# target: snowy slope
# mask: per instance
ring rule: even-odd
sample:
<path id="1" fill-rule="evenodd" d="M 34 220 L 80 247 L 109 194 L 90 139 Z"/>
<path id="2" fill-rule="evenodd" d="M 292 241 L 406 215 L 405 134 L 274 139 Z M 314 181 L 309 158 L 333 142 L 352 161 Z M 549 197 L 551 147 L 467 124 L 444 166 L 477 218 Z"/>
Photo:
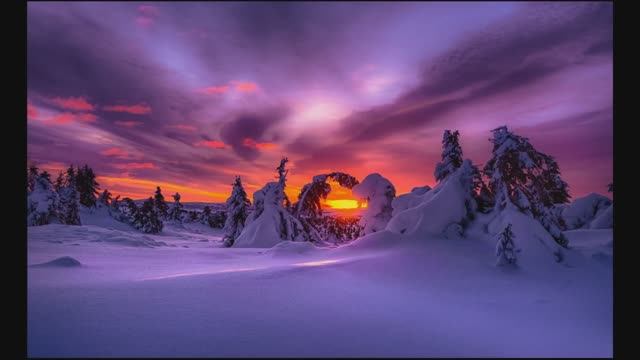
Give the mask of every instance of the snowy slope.
<path id="1" fill-rule="evenodd" d="M 568 229 L 576 229 L 584 227 L 589 227 L 589 223 L 604 212 L 610 207 L 612 203 L 610 199 L 602 195 L 592 193 L 588 195 L 577 199 L 563 209 L 562 214 Z"/>
<path id="2" fill-rule="evenodd" d="M 99 226 L 109 221 L 83 214 L 84 219 L 95 224 L 82 226 L 48 225 L 28 228 L 28 265 L 38 265 L 68 255 L 82 264 L 75 267 L 44 266 L 28 267 L 28 356 L 334 356 L 612 356 L 612 268 L 598 253 L 605 252 L 612 239 L 610 230 L 580 230 L 567 233 L 573 247 L 558 264 L 544 247 L 530 245 L 539 228 L 527 235 L 530 225 L 516 214 L 502 214 L 514 224 L 520 268 L 495 267 L 494 244 L 488 231 L 504 220 L 485 215 L 474 222 L 463 239 L 448 239 L 438 236 L 396 234 L 389 231 L 375 232 L 339 249 L 319 249 L 307 243 L 285 241 L 270 249 L 222 248 L 217 230 L 168 225 L 159 236 Z M 152 246 L 130 246 L 152 242 L 163 244 Z"/>

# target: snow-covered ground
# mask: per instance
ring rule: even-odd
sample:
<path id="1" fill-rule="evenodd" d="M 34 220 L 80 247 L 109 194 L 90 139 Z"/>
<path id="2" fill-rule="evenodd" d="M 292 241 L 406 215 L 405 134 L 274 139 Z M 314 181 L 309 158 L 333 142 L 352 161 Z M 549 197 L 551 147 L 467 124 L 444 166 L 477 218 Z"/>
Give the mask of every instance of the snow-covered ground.
<path id="1" fill-rule="evenodd" d="M 337 249 L 318 249 L 307 243 L 284 242 L 270 249 L 221 248 L 221 232 L 200 224 L 166 225 L 161 235 L 145 235 L 100 213 L 83 213 L 81 226 L 51 225 L 28 227 L 28 356 L 51 356 L 343 356 L 612 357 L 612 229 L 580 229 L 566 232 L 572 248 L 564 251 L 564 261 L 556 262 L 549 252 L 514 226 L 520 266 L 516 268 L 495 267 L 495 242 L 489 235 L 491 219 L 479 218 L 460 240 L 379 231 Z M 35 267 L 66 255 L 78 261 L 79 267 L 69 260 Z"/>

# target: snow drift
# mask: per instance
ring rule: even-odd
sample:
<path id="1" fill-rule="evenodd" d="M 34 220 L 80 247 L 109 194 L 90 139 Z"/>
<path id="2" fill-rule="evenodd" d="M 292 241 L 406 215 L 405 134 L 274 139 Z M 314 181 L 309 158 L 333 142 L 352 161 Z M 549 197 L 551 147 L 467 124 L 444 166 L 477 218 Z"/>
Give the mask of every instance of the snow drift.
<path id="1" fill-rule="evenodd" d="M 426 186 L 421 187 L 416 187 L 412 189 L 410 193 L 400 195 L 393 199 L 392 204 L 393 211 L 392 216 L 396 215 L 402 211 L 417 206 L 422 203 L 424 199 L 423 195 L 430 191 L 432 187 Z"/>
<path id="2" fill-rule="evenodd" d="M 364 228 L 364 233 L 367 234 L 384 229 L 392 215 L 392 202 L 395 196 L 395 189 L 391 182 L 377 173 L 369 174 L 360 184 L 353 187 L 353 194 L 363 199 L 367 200 L 367 208 L 363 213 L 361 221 Z"/>
<path id="3" fill-rule="evenodd" d="M 584 227 L 588 227 L 589 223 L 607 210 L 611 206 L 612 202 L 609 198 L 599 194 L 592 193 L 588 195 L 574 200 L 570 205 L 566 206 L 562 212 L 562 216 L 568 229 L 578 229 Z"/>

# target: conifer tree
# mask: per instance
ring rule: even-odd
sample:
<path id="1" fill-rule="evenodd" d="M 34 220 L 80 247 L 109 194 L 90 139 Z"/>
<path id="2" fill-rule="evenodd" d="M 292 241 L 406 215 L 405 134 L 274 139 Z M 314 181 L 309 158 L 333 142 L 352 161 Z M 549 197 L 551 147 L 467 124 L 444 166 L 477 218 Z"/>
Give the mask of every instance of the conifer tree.
<path id="1" fill-rule="evenodd" d="M 58 217 L 63 224 L 72 225 L 81 225 L 78 207 L 79 197 L 76 188 L 75 179 L 74 177 L 68 178 L 61 182 L 61 187 L 58 192 L 59 196 Z"/>
<path id="2" fill-rule="evenodd" d="M 35 226 L 49 224 L 53 218 L 57 217 L 58 201 L 58 195 L 53 190 L 51 182 L 47 172 L 46 171 L 41 173 L 35 178 L 33 188 L 27 198 L 27 222 L 28 226 Z"/>
<path id="3" fill-rule="evenodd" d="M 441 162 L 437 164 L 434 175 L 437 181 L 442 181 L 449 175 L 456 171 L 463 163 L 462 150 L 459 144 L 459 131 L 455 131 L 445 130 L 443 135 L 442 146 Z"/>
<path id="4" fill-rule="evenodd" d="M 560 245 L 566 247 L 568 242 L 561 230 L 561 221 L 551 209 L 557 204 L 567 203 L 569 199 L 568 184 L 561 179 L 559 167 L 555 160 L 550 156 L 537 151 L 530 143 L 528 139 L 514 134 L 508 130 L 506 125 L 492 130 L 494 137 L 490 140 L 493 144 L 492 158 L 487 162 L 484 168 L 484 173 L 489 179 L 488 185 L 494 200 L 494 208 L 503 209 L 510 203 L 516 206 L 520 211 L 529 214 L 538 219 Z"/>
<path id="5" fill-rule="evenodd" d="M 168 214 L 168 205 L 167 205 L 163 195 L 159 186 L 158 185 L 154 195 L 153 202 L 154 200 L 154 205 L 158 213 L 161 218 L 166 218 Z"/>
<path id="6" fill-rule="evenodd" d="M 497 265 L 504 265 L 511 264 L 515 265 L 517 261 L 516 252 L 515 246 L 513 240 L 515 236 L 514 235 L 511 229 L 512 224 L 508 224 L 498 236 L 497 238 L 496 251 L 497 261 Z"/>
<path id="7" fill-rule="evenodd" d="M 154 199 L 150 197 L 146 200 L 144 202 L 137 213 L 137 216 L 135 220 L 134 225 L 140 230 L 146 233 L 158 233 L 162 231 L 163 225 L 162 221 L 155 205 Z"/>
<path id="8" fill-rule="evenodd" d="M 35 164 L 31 163 L 27 171 L 27 192 L 29 192 L 33 191 L 35 182 L 37 177 L 39 176 L 39 170 Z"/>
<path id="9" fill-rule="evenodd" d="M 76 178 L 76 182 L 77 190 L 79 194 L 81 204 L 87 207 L 94 207 L 96 204 L 97 195 L 99 194 L 98 189 L 99 185 L 96 181 L 96 176 L 92 169 L 88 165 L 84 165 L 82 168 L 78 168 L 75 176 Z"/>
<path id="10" fill-rule="evenodd" d="M 251 204 L 243 187 L 240 176 L 236 176 L 233 186 L 231 195 L 226 202 L 226 212 L 227 214 L 224 226 L 224 231 L 223 242 L 225 247 L 231 247 L 244 228 L 248 215 L 248 209 Z"/>
<path id="11" fill-rule="evenodd" d="M 98 202 L 106 207 L 110 207 L 112 200 L 112 194 L 106 189 L 105 189 L 100 196 L 98 200 Z"/>
<path id="12" fill-rule="evenodd" d="M 184 211 L 183 209 L 183 205 L 181 204 L 180 199 L 181 198 L 180 194 L 176 192 L 173 196 L 174 202 L 171 207 L 168 213 L 169 220 L 170 219 L 174 221 L 181 222 L 182 220 L 182 215 Z"/>

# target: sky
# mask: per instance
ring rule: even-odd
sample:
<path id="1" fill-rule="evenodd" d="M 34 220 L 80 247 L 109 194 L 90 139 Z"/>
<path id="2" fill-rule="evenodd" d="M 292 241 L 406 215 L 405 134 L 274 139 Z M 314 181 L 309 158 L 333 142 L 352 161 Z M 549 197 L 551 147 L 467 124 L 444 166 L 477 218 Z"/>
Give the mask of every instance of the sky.
<path id="1" fill-rule="evenodd" d="M 289 157 L 287 191 L 292 200 L 314 175 L 335 171 L 346 172 L 361 180 L 375 171 L 391 181 L 400 195 L 417 186 L 434 185 L 434 166 L 440 159 L 443 130 L 458 129 L 464 156 L 480 167 L 491 157 L 490 130 L 502 125 L 529 139 L 537 149 L 555 157 L 574 198 L 593 192 L 605 194 L 613 172 L 612 3 L 586 2 L 403 2 L 248 3 L 242 2 L 28 2 L 27 35 L 27 88 L 28 160 L 54 174 L 71 164 L 89 164 L 97 174 L 101 189 L 136 199 L 150 197 L 158 184 L 167 195 L 179 191 L 183 201 L 223 202 L 229 195 L 234 177 L 240 175 L 249 195 L 274 179 L 280 157 Z M 351 197 L 344 189 L 331 194 L 334 199 Z"/>

